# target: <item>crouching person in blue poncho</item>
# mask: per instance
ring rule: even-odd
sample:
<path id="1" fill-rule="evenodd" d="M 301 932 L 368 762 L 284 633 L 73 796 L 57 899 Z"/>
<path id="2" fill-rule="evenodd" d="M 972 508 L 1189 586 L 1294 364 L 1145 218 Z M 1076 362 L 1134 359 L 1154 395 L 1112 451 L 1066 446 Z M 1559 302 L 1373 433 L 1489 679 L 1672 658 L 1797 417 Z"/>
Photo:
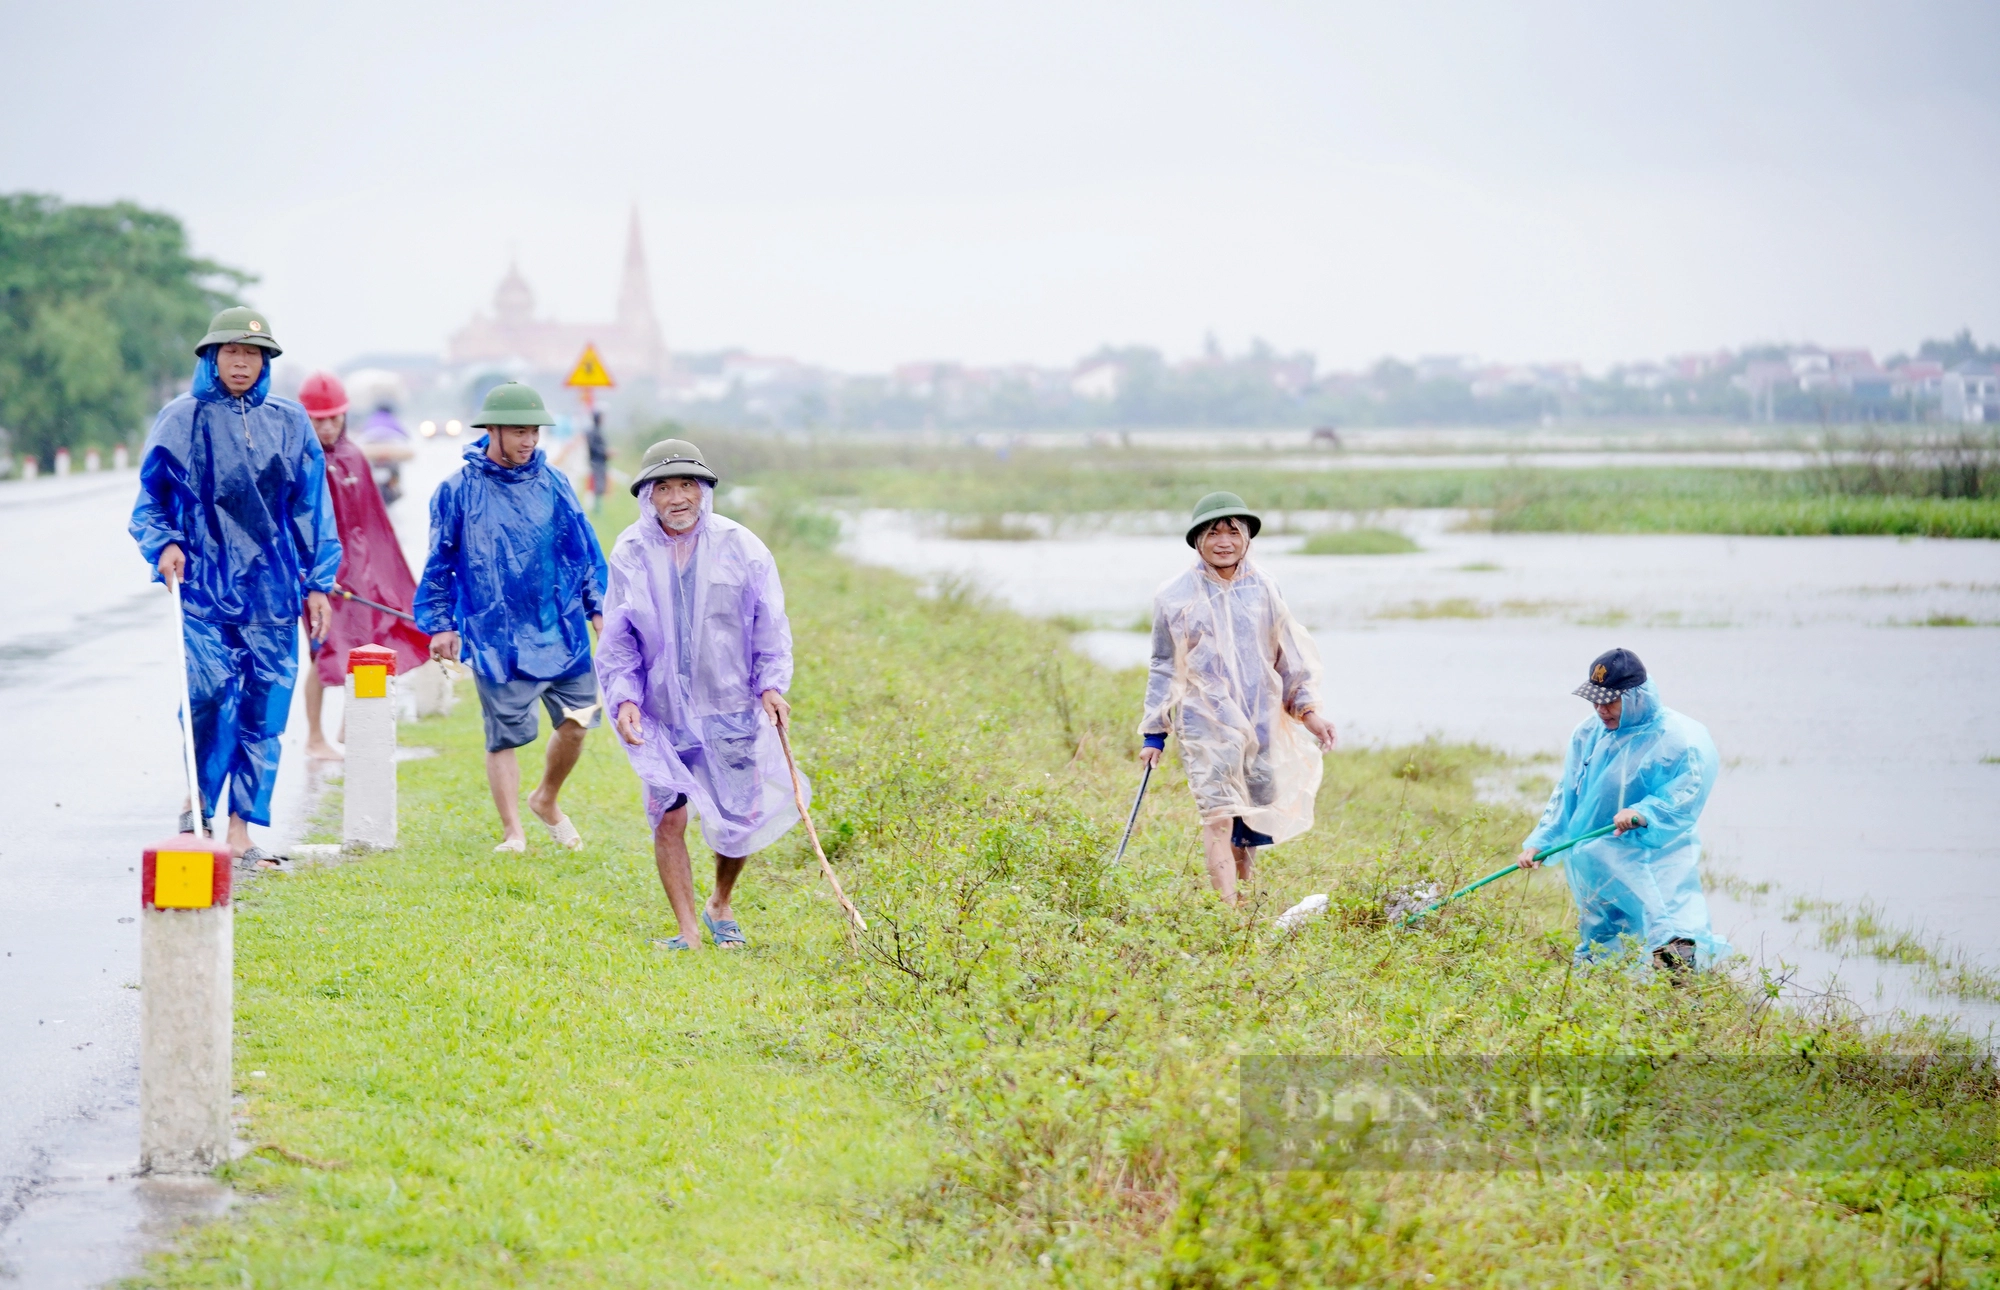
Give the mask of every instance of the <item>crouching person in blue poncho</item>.
<path id="1" fill-rule="evenodd" d="M 413 607 L 417 626 L 430 635 L 433 658 L 463 659 L 473 671 L 482 708 L 488 781 L 504 833 L 495 851 L 522 852 L 527 847 L 520 814 L 520 772 L 515 749 L 533 742 L 539 733 L 536 703 L 546 708 L 552 727 L 541 783 L 527 796 L 527 804 L 558 845 L 574 849 L 584 845 L 575 825 L 559 808 L 559 792 L 580 756 L 586 730 L 599 724 L 599 701 L 592 665 L 590 628 L 600 627 L 607 565 L 597 539 L 565 476 L 548 464 L 538 444 L 541 427 L 554 422 L 533 388 L 509 381 L 491 390 L 472 425 L 489 432 L 466 447 L 464 467 L 439 487 L 431 500 L 431 547 Z"/>
<path id="2" fill-rule="evenodd" d="M 298 403 L 269 395 L 270 361 L 281 352 L 263 315 L 241 306 L 218 313 L 196 348 L 198 360 L 189 394 L 172 400 L 160 413 L 142 448 L 139 491 L 129 530 L 159 579 L 182 587 L 192 723 L 202 810 L 222 815 L 227 780 L 227 842 L 241 865 L 275 868 L 282 860 L 251 844 L 247 824 L 267 826 L 298 662 L 297 631 L 303 609 L 312 637 L 324 639 L 331 614 L 328 600 L 342 557 L 326 482 L 324 457 L 308 416 Z M 191 832 L 193 802 L 180 827 Z"/>
<path id="3" fill-rule="evenodd" d="M 1705 726 L 1664 706 L 1642 662 L 1629 650 L 1614 649 L 1593 660 L 1587 681 L 1573 692 L 1597 708 L 1572 734 L 1561 776 L 1537 826 L 1523 842 L 1520 866 L 1534 868 L 1536 851 L 1610 825 L 1616 833 L 1577 845 L 1563 862 L 1579 915 L 1579 962 L 1636 951 L 1651 954 L 1655 965 L 1679 976 L 1729 953 L 1729 945 L 1713 933 L 1698 871 L 1702 848 L 1696 824 L 1718 776 L 1719 758 Z"/>

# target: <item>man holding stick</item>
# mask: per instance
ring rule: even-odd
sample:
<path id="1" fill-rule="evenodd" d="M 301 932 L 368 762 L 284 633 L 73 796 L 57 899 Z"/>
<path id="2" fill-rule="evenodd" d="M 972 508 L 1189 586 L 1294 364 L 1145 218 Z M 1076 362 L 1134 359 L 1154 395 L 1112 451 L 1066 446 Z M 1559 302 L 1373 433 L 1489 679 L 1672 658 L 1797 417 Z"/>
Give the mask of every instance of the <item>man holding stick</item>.
<path id="1" fill-rule="evenodd" d="M 1238 885 L 1252 880 L 1255 849 L 1284 842 L 1309 830 L 1322 773 L 1321 754 L 1335 748 L 1336 729 L 1321 711 L 1322 668 L 1315 644 L 1290 612 L 1275 582 L 1249 556 L 1262 520 L 1234 493 L 1214 492 L 1197 502 L 1184 538 L 1199 558 L 1186 570 L 1155 592 L 1150 673 L 1140 728 L 1143 762 L 1158 766 L 1169 732 L 1176 735 L 1202 822 L 1201 840 L 1210 883 L 1226 905 L 1238 903 Z"/>
<path id="2" fill-rule="evenodd" d="M 163 408 L 142 449 L 139 492 L 128 529 L 161 580 L 182 585 L 191 715 L 202 810 L 223 815 L 224 780 L 228 782 L 227 843 L 241 865 L 276 868 L 282 860 L 251 843 L 247 824 L 267 826 L 297 669 L 298 623 L 303 613 L 312 639 L 324 639 L 329 627 L 331 592 L 342 556 L 326 484 L 324 455 L 303 407 L 269 394 L 271 360 L 281 352 L 263 315 L 244 306 L 217 313 L 196 349 L 197 363 L 190 392 Z M 181 831 L 192 831 L 195 803 L 190 803 Z"/>
<path id="3" fill-rule="evenodd" d="M 791 714 L 785 696 L 793 675 L 792 644 L 780 580 L 770 550 L 744 526 L 712 512 L 715 475 L 694 444 L 669 439 L 650 446 L 632 484 L 641 515 L 614 543 L 597 665 L 601 688 L 633 766 L 644 784 L 658 872 L 680 931 L 662 944 L 677 951 L 698 948 L 704 926 L 717 949 L 741 949 L 747 942 L 731 908 L 731 894 L 748 856 L 780 839 L 798 820 L 810 787 L 800 778 L 797 799 L 781 733 Z M 686 829 L 690 807 L 700 819 L 704 839 L 715 856 L 715 891 L 697 913 Z"/>
<path id="4" fill-rule="evenodd" d="M 304 380 L 298 393 L 326 458 L 328 489 L 343 550 L 337 585 L 343 594 L 335 600 L 327 638 L 315 647 L 305 682 L 306 756 L 320 760 L 341 760 L 345 754 L 328 742 L 320 726 L 325 689 L 342 687 L 349 649 L 376 643 L 396 652 L 398 674 L 405 676 L 429 660 L 429 637 L 395 611 L 409 615 L 416 585 L 371 472 L 370 461 L 348 433 L 348 396 L 337 376 L 317 371 Z"/>

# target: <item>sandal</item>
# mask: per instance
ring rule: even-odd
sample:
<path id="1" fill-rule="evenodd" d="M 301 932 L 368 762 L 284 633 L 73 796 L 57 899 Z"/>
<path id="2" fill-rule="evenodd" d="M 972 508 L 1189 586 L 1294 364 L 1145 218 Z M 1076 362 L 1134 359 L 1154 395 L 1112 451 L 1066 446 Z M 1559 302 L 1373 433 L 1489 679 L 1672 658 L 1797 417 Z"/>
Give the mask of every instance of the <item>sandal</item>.
<path id="1" fill-rule="evenodd" d="M 565 815 L 560 820 L 553 824 L 541 821 L 550 834 L 553 841 L 560 846 L 573 850 L 581 849 L 584 845 L 572 819 Z"/>
<path id="2" fill-rule="evenodd" d="M 289 857 L 271 853 L 258 846 L 252 846 L 236 859 L 236 866 L 239 870 L 247 872 L 291 872 L 292 866 Z"/>
<path id="3" fill-rule="evenodd" d="M 182 812 L 178 819 L 178 832 L 182 834 L 194 834 L 194 814 L 191 809 Z"/>
<path id="4" fill-rule="evenodd" d="M 496 853 L 521 854 L 526 851 L 526 843 L 524 839 L 504 839 L 492 849 Z"/>
<path id="5" fill-rule="evenodd" d="M 713 919 L 704 907 L 700 916 L 703 925 L 708 929 L 713 944 L 718 948 L 734 946 L 747 948 L 747 942 L 737 921 L 733 919 Z"/>
<path id="6" fill-rule="evenodd" d="M 669 939 L 651 938 L 649 942 L 652 946 L 669 951 L 690 951 L 692 948 L 683 935 L 676 935 Z"/>

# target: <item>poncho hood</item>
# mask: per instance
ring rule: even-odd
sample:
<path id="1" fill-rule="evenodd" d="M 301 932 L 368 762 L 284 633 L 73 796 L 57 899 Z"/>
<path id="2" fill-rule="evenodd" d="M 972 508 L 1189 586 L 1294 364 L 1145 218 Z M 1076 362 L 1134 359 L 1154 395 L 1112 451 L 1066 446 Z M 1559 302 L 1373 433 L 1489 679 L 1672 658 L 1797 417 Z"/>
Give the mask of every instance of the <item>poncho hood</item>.
<path id="1" fill-rule="evenodd" d="M 462 455 L 464 460 L 489 477 L 503 483 L 526 483 L 537 479 L 545 468 L 546 456 L 540 448 L 536 449 L 526 463 L 518 467 L 509 467 L 494 461 L 487 453 L 490 442 L 490 436 L 482 435 L 467 445 Z"/>
<path id="2" fill-rule="evenodd" d="M 212 345 L 198 356 L 190 388 L 190 395 L 203 403 L 234 403 L 238 397 L 229 393 L 220 376 L 215 356 L 218 347 Z M 267 353 L 257 380 L 241 398 L 241 402 L 250 407 L 258 407 L 264 403 L 269 393 L 272 366 Z"/>

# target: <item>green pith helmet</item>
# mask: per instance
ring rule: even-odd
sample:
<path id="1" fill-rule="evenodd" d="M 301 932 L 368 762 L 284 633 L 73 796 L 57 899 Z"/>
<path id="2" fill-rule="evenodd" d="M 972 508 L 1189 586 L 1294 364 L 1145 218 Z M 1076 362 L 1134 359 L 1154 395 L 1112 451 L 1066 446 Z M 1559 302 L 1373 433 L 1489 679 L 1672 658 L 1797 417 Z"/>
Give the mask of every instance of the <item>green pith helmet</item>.
<path id="1" fill-rule="evenodd" d="M 266 350 L 272 358 L 283 352 L 271 333 L 270 325 L 262 314 L 246 306 L 237 306 L 219 312 L 211 320 L 208 331 L 195 347 L 197 355 L 210 346 L 232 343 L 254 345 Z"/>
<path id="2" fill-rule="evenodd" d="M 669 439 L 652 444 L 645 452 L 640 469 L 631 484 L 631 492 L 636 496 L 644 485 L 657 480 L 674 477 L 692 477 L 714 484 L 719 482 L 715 473 L 707 466 L 699 449 L 689 441 Z"/>
<path id="3" fill-rule="evenodd" d="M 1231 517 L 1241 518 L 1247 526 L 1250 537 L 1255 538 L 1261 529 L 1261 518 L 1249 509 L 1238 495 L 1224 490 L 1205 495 L 1193 508 L 1191 527 L 1187 531 L 1186 540 L 1189 547 L 1195 547 L 1200 533 L 1215 520 Z"/>
<path id="4" fill-rule="evenodd" d="M 469 422 L 472 427 L 514 426 L 547 426 L 555 423 L 555 418 L 548 413 L 541 397 L 532 387 L 517 381 L 508 381 L 493 387 L 486 395 L 480 413 Z"/>

